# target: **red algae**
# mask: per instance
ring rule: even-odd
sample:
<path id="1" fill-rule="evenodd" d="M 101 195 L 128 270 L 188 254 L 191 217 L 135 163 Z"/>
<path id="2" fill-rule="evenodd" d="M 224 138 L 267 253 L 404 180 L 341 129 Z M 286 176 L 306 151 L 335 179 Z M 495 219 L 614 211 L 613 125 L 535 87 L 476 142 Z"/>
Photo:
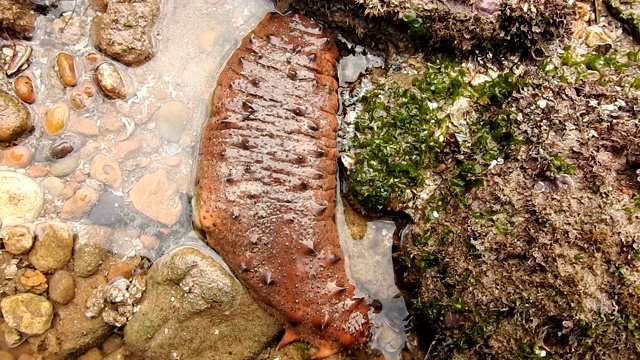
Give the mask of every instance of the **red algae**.
<path id="1" fill-rule="evenodd" d="M 369 331 L 369 307 L 362 298 L 357 298 L 346 273 L 335 220 L 336 203 L 337 113 L 338 105 L 335 66 L 338 55 L 334 35 L 312 20 L 300 15 L 268 14 L 254 31 L 245 37 L 240 47 L 232 56 L 220 77 L 212 101 L 212 116 L 205 126 L 202 139 L 197 188 L 200 207 L 197 214 L 199 224 L 206 233 L 209 245 L 217 251 L 259 302 L 285 324 L 287 330 L 279 346 L 298 340 L 306 341 L 319 348 L 314 358 L 326 357 L 352 345 L 366 342 Z"/>

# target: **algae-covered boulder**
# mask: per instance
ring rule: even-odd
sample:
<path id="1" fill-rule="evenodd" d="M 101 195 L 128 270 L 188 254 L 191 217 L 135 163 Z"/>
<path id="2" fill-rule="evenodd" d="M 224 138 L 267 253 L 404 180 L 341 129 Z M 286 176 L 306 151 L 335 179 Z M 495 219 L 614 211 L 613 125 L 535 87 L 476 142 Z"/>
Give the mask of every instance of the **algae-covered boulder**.
<path id="1" fill-rule="evenodd" d="M 175 352 L 180 358 L 191 359 L 242 359 L 255 357 L 277 334 L 282 329 L 278 322 L 257 305 L 234 277 L 210 255 L 212 250 L 190 247 L 180 247 L 161 257 L 151 268 L 147 278 L 147 290 L 141 302 L 139 311 L 131 318 L 124 331 L 125 341 L 132 350 L 146 359 L 171 358 Z"/>

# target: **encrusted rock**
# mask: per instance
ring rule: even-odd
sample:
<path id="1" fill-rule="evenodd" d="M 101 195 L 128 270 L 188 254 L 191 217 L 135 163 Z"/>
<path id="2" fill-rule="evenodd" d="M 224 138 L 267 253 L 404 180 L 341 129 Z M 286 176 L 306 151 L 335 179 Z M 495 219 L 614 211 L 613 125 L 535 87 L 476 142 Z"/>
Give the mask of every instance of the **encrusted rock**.
<path id="1" fill-rule="evenodd" d="M 39 270 L 24 269 L 19 279 L 18 290 L 22 292 L 29 292 L 37 294 L 41 294 L 45 292 L 48 288 L 47 279 Z"/>
<path id="2" fill-rule="evenodd" d="M 42 188 L 32 179 L 24 175 L 9 171 L 0 171 L 0 219 L 2 226 L 6 226 L 34 221 L 40 214 L 43 207 L 44 195 Z"/>
<path id="3" fill-rule="evenodd" d="M 76 193 L 63 204 L 60 216 L 64 219 L 72 219 L 79 218 L 86 214 L 97 201 L 99 195 L 97 191 L 87 186 L 85 186 L 77 191 Z"/>
<path id="4" fill-rule="evenodd" d="M 0 0 L 0 27 L 10 34 L 18 38 L 27 38 L 31 36 L 34 26 L 34 24 L 38 14 L 33 9 L 33 2 L 25 0 Z"/>
<path id="5" fill-rule="evenodd" d="M 151 30 L 158 16 L 160 8 L 160 0 L 139 0 L 132 2 L 125 2 L 114 0 L 100 1 L 98 8 L 105 12 L 97 16 L 93 20 L 91 30 L 94 45 L 105 54 L 128 66 L 141 64 L 152 58 L 155 52 L 154 44 Z"/>
<path id="6" fill-rule="evenodd" d="M 4 248 L 9 252 L 16 255 L 24 253 L 30 250 L 33 245 L 34 241 L 33 233 L 30 227 L 23 225 L 17 225 L 4 228 L 0 232 L 0 239 L 3 239 Z"/>
<path id="7" fill-rule="evenodd" d="M 47 299 L 38 295 L 26 293 L 6 297 L 0 302 L 0 306 L 4 320 L 12 327 L 21 332 L 30 335 L 41 334 L 48 330 L 51 325 L 53 317 L 53 306 Z"/>
<path id="8" fill-rule="evenodd" d="M 154 173 L 145 175 L 135 184 L 130 192 L 131 201 L 136 209 L 147 216 L 168 226 L 174 225 L 178 221 L 182 211 L 182 204 L 178 196 L 177 186 L 169 180 L 167 173 L 163 169 Z"/>
<path id="9" fill-rule="evenodd" d="M 256 304 L 233 276 L 211 256 L 210 250 L 206 249 L 207 253 L 192 247 L 181 247 L 164 256 L 151 267 L 147 279 L 147 289 L 140 306 L 140 310 L 133 315 L 124 330 L 125 341 L 132 350 L 146 358 L 169 358 L 174 351 L 185 358 L 213 358 L 223 353 L 225 358 L 231 360 L 249 358 L 253 358 L 280 329 L 278 323 Z"/>
<path id="10" fill-rule="evenodd" d="M 43 272 L 50 272 L 60 268 L 67 264 L 71 258 L 74 244 L 74 236 L 68 226 L 61 223 L 51 222 L 37 224 L 36 231 L 37 238 L 33 247 L 29 254 L 29 261 L 35 268 Z"/>
<path id="11" fill-rule="evenodd" d="M 0 144 L 14 142 L 31 130 L 32 126 L 30 122 L 30 113 L 26 106 L 16 97 L 8 94 L 4 91 L 0 90 L 0 113 Z"/>

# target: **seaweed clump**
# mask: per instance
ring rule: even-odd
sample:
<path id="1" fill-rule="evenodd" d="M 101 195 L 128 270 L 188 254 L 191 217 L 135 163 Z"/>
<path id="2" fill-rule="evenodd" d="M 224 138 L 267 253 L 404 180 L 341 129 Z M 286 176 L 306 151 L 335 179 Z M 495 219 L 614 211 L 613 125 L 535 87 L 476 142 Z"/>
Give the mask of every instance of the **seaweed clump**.
<path id="1" fill-rule="evenodd" d="M 636 82 L 640 69 L 637 52 L 584 53 L 569 47 L 539 64 L 525 64 L 492 74 L 479 83 L 469 63 L 432 62 L 408 86 L 390 82 L 377 86 L 363 98 L 363 111 L 357 120 L 353 146 L 355 165 L 350 174 L 350 194 L 352 201 L 372 211 L 403 210 L 416 222 L 397 256 L 404 268 L 404 280 L 417 288 L 410 308 L 424 331 L 424 353 L 431 359 L 586 359 L 636 359 L 640 357 L 640 199 L 640 146 L 636 140 L 640 135 L 640 95 Z"/>

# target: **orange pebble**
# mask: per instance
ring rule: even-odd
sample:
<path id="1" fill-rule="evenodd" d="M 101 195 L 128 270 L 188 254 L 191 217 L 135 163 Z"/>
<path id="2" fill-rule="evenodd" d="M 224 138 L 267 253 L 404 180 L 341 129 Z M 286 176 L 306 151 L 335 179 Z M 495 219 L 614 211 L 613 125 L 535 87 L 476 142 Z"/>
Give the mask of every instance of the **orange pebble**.
<path id="1" fill-rule="evenodd" d="M 16 94 L 20 99 L 26 103 L 31 104 L 35 101 L 35 95 L 34 86 L 32 80 L 27 76 L 22 75 L 16 78 L 14 85 L 14 89 Z"/>
<path id="2" fill-rule="evenodd" d="M 2 161 L 5 165 L 16 168 L 25 168 L 31 164 L 32 156 L 32 151 L 28 147 L 19 145 L 20 146 L 14 146 L 7 149 L 2 152 Z"/>

